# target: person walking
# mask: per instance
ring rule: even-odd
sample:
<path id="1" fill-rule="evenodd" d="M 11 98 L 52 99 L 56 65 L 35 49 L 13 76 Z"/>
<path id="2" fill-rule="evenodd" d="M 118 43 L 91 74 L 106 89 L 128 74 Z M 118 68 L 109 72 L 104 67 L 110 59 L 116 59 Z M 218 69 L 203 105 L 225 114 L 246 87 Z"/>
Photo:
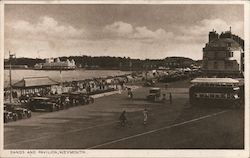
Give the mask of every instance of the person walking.
<path id="1" fill-rule="evenodd" d="M 165 103 L 166 99 L 166 94 L 164 94 L 166 93 L 162 94 L 162 102 Z"/>
<path id="2" fill-rule="evenodd" d="M 123 128 L 125 126 L 127 119 L 126 115 L 126 111 L 124 110 L 121 114 L 119 118 L 120 122 L 120 124 Z"/>
<path id="3" fill-rule="evenodd" d="M 146 108 L 143 110 L 143 117 L 144 115 L 143 124 L 146 125 L 147 124 L 148 116 L 148 112 Z"/>

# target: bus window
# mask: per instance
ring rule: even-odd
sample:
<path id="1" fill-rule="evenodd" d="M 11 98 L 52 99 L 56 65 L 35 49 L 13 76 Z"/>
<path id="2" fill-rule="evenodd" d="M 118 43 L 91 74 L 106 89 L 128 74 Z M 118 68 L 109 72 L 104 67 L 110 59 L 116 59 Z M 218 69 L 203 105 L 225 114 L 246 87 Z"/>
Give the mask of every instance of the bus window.
<path id="1" fill-rule="evenodd" d="M 227 99 L 231 99 L 232 98 L 232 94 L 227 94 Z"/>
<path id="2" fill-rule="evenodd" d="M 233 99 L 237 99 L 238 97 L 238 95 L 236 94 L 231 94 L 231 98 Z"/>
<path id="3" fill-rule="evenodd" d="M 211 93 L 210 96 L 210 98 L 214 98 L 215 97 L 213 93 Z"/>
<path id="4" fill-rule="evenodd" d="M 221 95 L 219 94 L 215 94 L 215 98 L 220 98 Z"/>
<path id="5" fill-rule="evenodd" d="M 221 98 L 227 98 L 227 94 L 223 94 L 222 93 Z"/>
<path id="6" fill-rule="evenodd" d="M 195 96 L 197 98 L 201 97 L 199 95 L 199 94 L 196 93 Z"/>

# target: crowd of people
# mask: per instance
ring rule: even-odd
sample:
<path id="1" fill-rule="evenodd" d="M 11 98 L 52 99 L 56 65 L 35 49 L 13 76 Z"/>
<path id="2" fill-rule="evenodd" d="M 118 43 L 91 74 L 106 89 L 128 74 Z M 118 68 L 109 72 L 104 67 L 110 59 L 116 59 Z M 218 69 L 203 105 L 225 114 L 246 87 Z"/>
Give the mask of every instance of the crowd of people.
<path id="1" fill-rule="evenodd" d="M 131 81 L 131 77 L 133 79 L 133 75 L 121 75 L 123 76 L 118 76 L 102 78 L 98 78 L 74 81 L 70 81 L 62 82 L 61 84 L 50 86 L 44 87 L 46 86 L 42 86 L 38 88 L 37 87 L 33 88 L 32 87 L 28 90 L 23 91 L 19 89 L 13 89 L 12 92 L 12 97 L 13 99 L 18 101 L 23 100 L 28 100 L 33 97 L 42 97 L 50 95 L 54 95 L 59 94 L 71 92 L 78 92 L 85 93 L 90 95 L 116 90 L 120 90 L 125 89 L 125 84 Z M 4 92 L 4 99 L 7 100 L 10 96 L 10 89 L 6 89 Z"/>

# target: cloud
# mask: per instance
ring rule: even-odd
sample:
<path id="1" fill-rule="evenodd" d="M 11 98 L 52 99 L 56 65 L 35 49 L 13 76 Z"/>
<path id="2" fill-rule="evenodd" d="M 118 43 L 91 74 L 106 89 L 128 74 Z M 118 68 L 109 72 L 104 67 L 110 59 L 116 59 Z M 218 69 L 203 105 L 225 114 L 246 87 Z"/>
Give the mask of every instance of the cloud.
<path id="1" fill-rule="evenodd" d="M 45 57 L 56 56 L 63 52 L 65 48 L 64 45 L 73 40 L 79 41 L 79 39 L 85 38 L 86 32 L 84 29 L 79 29 L 67 24 L 63 24 L 55 20 L 54 18 L 46 16 L 42 16 L 44 17 L 40 17 L 36 23 L 32 23 L 24 20 L 12 21 L 8 23 L 5 23 L 5 49 L 14 51 L 20 56 L 33 56 L 37 57 L 37 50 L 44 49 L 45 51 L 40 52 L 41 56 Z"/>
<path id="2" fill-rule="evenodd" d="M 141 39 L 145 38 L 148 39 L 146 38 L 151 39 L 151 38 L 154 39 L 165 39 L 173 37 L 173 33 L 171 32 L 167 32 L 163 29 L 160 29 L 162 28 L 155 30 L 157 31 L 152 31 L 147 28 L 148 27 L 142 26 L 144 27 L 136 27 L 135 29 L 134 38 L 140 38 L 138 39 L 143 38 Z"/>
<path id="3" fill-rule="evenodd" d="M 79 55 L 83 55 L 100 56 L 104 55 L 115 56 L 127 56 L 133 58 L 148 58 L 155 59 L 164 58 L 168 56 L 181 56 L 190 57 L 194 59 L 202 59 L 202 49 L 208 41 L 208 33 L 213 29 L 220 33 L 229 29 L 229 26 L 232 26 L 232 32 L 243 37 L 243 22 L 239 21 L 233 21 L 229 23 L 221 19 L 205 19 L 197 22 L 189 26 L 175 26 L 167 30 L 160 26 L 154 30 L 151 29 L 146 26 L 133 26 L 133 25 L 122 21 L 118 21 L 102 27 L 97 30 L 88 30 L 76 28 L 71 25 L 63 24 L 51 17 L 45 16 L 38 19 L 36 23 L 29 22 L 24 20 L 14 21 L 5 25 L 5 51 L 10 50 L 14 52 L 20 57 L 39 57 L 43 58 L 60 56 Z M 93 36 L 97 36 L 94 39 Z"/>
<path id="4" fill-rule="evenodd" d="M 22 20 L 14 21 L 8 24 L 7 23 L 7 28 L 11 34 L 10 36 L 18 38 L 25 38 L 41 40 L 56 39 L 75 38 L 80 38 L 84 35 L 84 30 L 82 29 L 77 29 L 70 25 L 63 25 L 58 23 L 54 18 L 46 16 L 39 18 L 38 22 L 36 23 L 31 23 L 27 21 Z"/>
<path id="5" fill-rule="evenodd" d="M 191 26 L 187 27 L 182 26 L 178 26 L 174 29 L 178 30 L 176 32 L 175 40 L 177 41 L 186 42 L 203 42 L 201 43 L 207 42 L 208 35 L 209 31 L 212 31 L 213 29 L 220 34 L 222 32 L 228 31 L 231 25 L 232 31 L 232 33 L 238 35 L 243 38 L 244 32 L 244 25 L 242 21 L 232 21 L 231 23 L 227 23 L 226 21 L 216 18 L 218 19 L 204 19 L 201 21 L 199 21 L 195 24 Z"/>
<path id="6" fill-rule="evenodd" d="M 173 36 L 173 33 L 171 32 L 166 32 L 164 29 L 160 28 L 155 31 L 153 31 L 149 29 L 145 26 L 141 26 L 135 27 L 128 23 L 122 22 L 123 21 L 118 21 L 104 27 L 103 32 L 107 34 L 107 36 L 122 38 L 133 39 L 149 40 L 164 39 L 164 38 L 166 39 Z"/>
<path id="7" fill-rule="evenodd" d="M 218 19 L 216 19 L 205 19 L 200 22 L 199 25 L 196 25 L 196 29 L 201 33 L 201 31 L 205 31 L 214 29 L 219 33 L 227 31 L 231 28 L 230 27 L 232 28 L 232 33 L 237 34 L 243 37 L 244 25 L 242 21 L 231 21 L 231 23 L 229 23 L 221 19 L 216 18 Z"/>
<path id="8" fill-rule="evenodd" d="M 104 32 L 109 33 L 113 34 L 111 35 L 121 36 L 121 37 L 129 35 L 133 33 L 133 29 L 132 25 L 121 21 L 117 21 L 119 22 L 114 22 L 113 24 L 107 25 L 104 27 Z"/>

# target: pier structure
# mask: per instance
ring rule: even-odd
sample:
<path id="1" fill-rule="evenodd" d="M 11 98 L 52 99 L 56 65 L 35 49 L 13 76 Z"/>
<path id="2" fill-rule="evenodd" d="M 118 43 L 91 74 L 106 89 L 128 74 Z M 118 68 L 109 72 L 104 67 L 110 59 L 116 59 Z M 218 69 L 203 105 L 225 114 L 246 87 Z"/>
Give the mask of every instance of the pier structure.
<path id="1" fill-rule="evenodd" d="M 66 61 L 60 61 L 60 59 L 59 58 L 53 59 L 55 58 L 48 58 L 45 63 L 40 63 L 35 65 L 34 68 L 35 69 L 41 70 L 39 69 L 46 70 L 72 70 L 76 69 L 76 65 L 74 60 L 73 59 L 71 60 L 67 59 Z"/>

